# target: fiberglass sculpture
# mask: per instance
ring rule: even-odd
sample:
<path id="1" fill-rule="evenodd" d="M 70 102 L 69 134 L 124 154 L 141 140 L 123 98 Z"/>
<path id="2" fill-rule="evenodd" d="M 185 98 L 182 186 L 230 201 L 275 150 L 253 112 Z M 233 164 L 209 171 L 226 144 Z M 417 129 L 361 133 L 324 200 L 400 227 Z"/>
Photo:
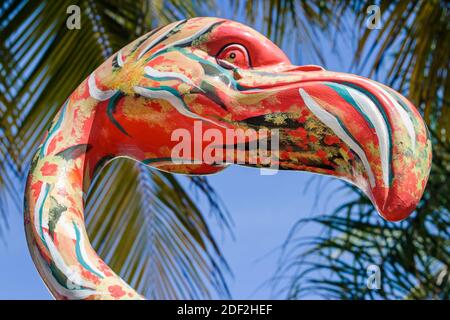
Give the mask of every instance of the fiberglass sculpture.
<path id="1" fill-rule="evenodd" d="M 216 173 L 224 169 L 230 162 L 205 163 L 193 152 L 177 163 L 170 152 L 177 143 L 170 135 L 179 128 L 192 133 L 197 122 L 201 122 L 203 129 L 221 133 L 227 130 L 246 129 L 277 131 L 278 153 L 274 160 L 279 170 L 300 170 L 334 176 L 354 184 L 368 195 L 382 217 L 391 221 L 403 220 L 414 210 L 424 191 L 431 164 L 431 144 L 426 126 L 416 108 L 399 93 L 384 85 L 356 75 L 327 71 L 317 65 L 295 66 L 276 45 L 247 26 L 232 21 L 215 18 L 195 18 L 174 23 L 152 31 L 126 46 L 102 64 L 68 98 L 55 118 L 33 160 L 27 182 L 25 201 L 25 225 L 29 249 L 40 275 L 56 299 L 142 299 L 140 295 L 107 266 L 90 245 L 84 223 L 84 197 L 94 177 L 108 161 L 118 157 L 128 157 L 159 170 L 192 175 Z M 246 166 L 261 167 L 265 164 L 247 162 Z M 244 148 L 245 157 L 249 157 L 252 148 Z M 202 141 L 201 148 L 212 147 L 209 143 Z"/>

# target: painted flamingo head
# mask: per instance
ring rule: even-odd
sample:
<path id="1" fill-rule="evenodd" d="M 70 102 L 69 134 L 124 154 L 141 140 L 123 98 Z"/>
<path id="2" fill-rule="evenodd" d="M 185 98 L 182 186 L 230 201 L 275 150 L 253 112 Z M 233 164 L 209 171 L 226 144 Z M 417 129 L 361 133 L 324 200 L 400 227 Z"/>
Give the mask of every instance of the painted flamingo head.
<path id="1" fill-rule="evenodd" d="M 315 65 L 295 66 L 276 45 L 251 28 L 232 21 L 214 18 L 195 18 L 165 26 L 135 41 L 111 58 L 119 84 L 111 84 L 126 94 L 153 100 L 163 100 L 170 105 L 177 118 L 168 122 L 191 126 L 194 120 L 201 120 L 211 128 L 277 129 L 279 133 L 279 156 L 277 160 L 280 169 L 308 171 L 338 177 L 354 184 L 367 194 L 381 215 L 388 220 L 395 221 L 406 218 L 416 207 L 424 191 L 431 165 L 431 144 L 426 126 L 416 108 L 402 95 L 390 88 L 374 81 L 351 74 L 327 71 Z M 123 127 L 133 127 L 123 119 Z"/>

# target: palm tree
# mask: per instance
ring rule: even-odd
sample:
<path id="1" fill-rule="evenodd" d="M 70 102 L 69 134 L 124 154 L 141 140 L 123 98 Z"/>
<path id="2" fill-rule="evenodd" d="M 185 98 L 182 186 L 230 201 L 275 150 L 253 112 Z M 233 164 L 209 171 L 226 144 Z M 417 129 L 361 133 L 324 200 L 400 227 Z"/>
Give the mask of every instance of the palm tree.
<path id="1" fill-rule="evenodd" d="M 377 217 L 375 209 L 367 198 L 354 187 L 343 184 L 342 189 L 353 194 L 353 199 L 338 206 L 334 212 L 300 220 L 293 229 L 284 246 L 284 253 L 275 279 L 275 287 L 286 293 L 288 298 L 297 299 L 312 295 L 328 298 L 355 299 L 404 298 L 414 299 L 428 298 L 450 299 L 449 269 L 450 263 L 450 186 L 447 181 L 450 171 L 450 13 L 448 2 L 435 0 L 411 2 L 398 0 L 378 3 L 382 18 L 382 29 L 374 31 L 365 27 L 367 16 L 366 10 L 374 1 L 333 2 L 330 9 L 343 17 L 337 23 L 343 26 L 348 23 L 359 26 L 356 38 L 358 44 L 355 59 L 355 68 L 359 68 L 360 72 L 369 66 L 369 76 L 374 77 L 403 93 L 418 106 L 426 120 L 433 137 L 433 165 L 429 181 L 423 199 L 412 217 L 400 223 L 389 223 Z M 284 25 L 296 20 L 295 11 L 284 10 L 298 2 L 275 0 L 269 2 L 273 10 L 266 21 L 267 25 Z M 303 226 L 317 223 L 324 230 L 320 235 L 309 237 L 303 234 Z M 373 266 L 379 271 L 380 283 L 376 290 L 369 289 L 367 283 Z"/>
<path id="2" fill-rule="evenodd" d="M 21 211 L 21 196 L 31 157 L 59 107 L 81 81 L 110 55 L 134 39 L 157 26 L 188 17 L 202 15 L 211 3 L 207 1 L 187 1 L 181 0 L 159 1 L 93 1 L 87 0 L 71 1 L 34 1 L 10 0 L 2 3 L 0 10 L 1 55 L 0 66 L 0 138 L 0 238 L 7 227 L 7 210 L 9 201 L 15 206 L 15 211 Z M 169 174 L 154 171 L 126 160 L 118 160 L 107 167 L 90 190 L 87 205 L 88 232 L 95 248 L 110 266 L 132 285 L 149 298 L 205 298 L 230 296 L 224 279 L 229 270 L 203 213 L 196 204 L 185 184 Z M 191 178 L 191 186 L 210 203 L 212 213 L 225 228 L 229 228 L 229 216 L 214 191 L 205 178 Z M 81 30 L 71 30 L 66 27 L 67 9 L 71 5 L 77 5 L 81 11 Z"/>

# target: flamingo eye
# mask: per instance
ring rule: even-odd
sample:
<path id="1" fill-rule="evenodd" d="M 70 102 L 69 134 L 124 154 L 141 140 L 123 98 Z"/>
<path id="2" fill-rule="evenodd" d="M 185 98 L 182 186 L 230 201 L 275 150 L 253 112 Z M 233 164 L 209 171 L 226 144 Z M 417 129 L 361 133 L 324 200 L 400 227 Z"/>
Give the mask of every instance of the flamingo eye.
<path id="1" fill-rule="evenodd" d="M 240 68 L 246 69 L 251 68 L 249 55 L 247 49 L 243 46 L 239 44 L 231 44 L 226 46 L 218 53 L 216 57 L 218 64 L 227 69 Z"/>

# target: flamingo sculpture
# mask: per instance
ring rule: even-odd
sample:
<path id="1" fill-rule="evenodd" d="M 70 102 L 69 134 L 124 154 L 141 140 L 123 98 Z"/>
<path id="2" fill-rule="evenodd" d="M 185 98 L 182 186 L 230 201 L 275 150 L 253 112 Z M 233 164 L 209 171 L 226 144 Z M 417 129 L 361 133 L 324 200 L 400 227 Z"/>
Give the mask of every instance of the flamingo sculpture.
<path id="1" fill-rule="evenodd" d="M 102 261 L 91 246 L 84 226 L 84 197 L 93 178 L 107 162 L 118 157 L 128 157 L 157 169 L 175 173 L 198 175 L 217 173 L 233 162 L 206 163 L 195 153 L 188 154 L 181 162 L 175 160 L 171 151 L 179 141 L 173 141 L 172 134 L 178 128 L 193 134 L 195 124 L 200 122 L 204 130 L 212 129 L 224 135 L 226 130 L 255 129 L 277 130 L 279 149 L 275 162 L 280 170 L 299 170 L 334 176 L 355 184 L 369 197 L 382 217 L 391 221 L 403 220 L 414 210 L 424 191 L 431 164 L 431 143 L 426 126 L 416 108 L 400 94 L 386 86 L 356 75 L 327 71 L 317 65 L 293 66 L 282 51 L 269 40 L 245 25 L 219 18 L 193 18 L 158 28 L 127 45 L 97 68 L 70 96 L 57 114 L 33 160 L 27 182 L 25 201 L 25 226 L 29 248 L 39 273 L 56 299 L 139 299 L 143 298 Z M 243 161 L 245 166 L 263 167 L 268 165 Z M 245 161 L 253 150 L 244 146 Z M 202 152 L 212 145 L 203 141 Z M 216 151 L 225 146 L 215 145 Z M 269 135 L 265 142 L 273 142 Z"/>

